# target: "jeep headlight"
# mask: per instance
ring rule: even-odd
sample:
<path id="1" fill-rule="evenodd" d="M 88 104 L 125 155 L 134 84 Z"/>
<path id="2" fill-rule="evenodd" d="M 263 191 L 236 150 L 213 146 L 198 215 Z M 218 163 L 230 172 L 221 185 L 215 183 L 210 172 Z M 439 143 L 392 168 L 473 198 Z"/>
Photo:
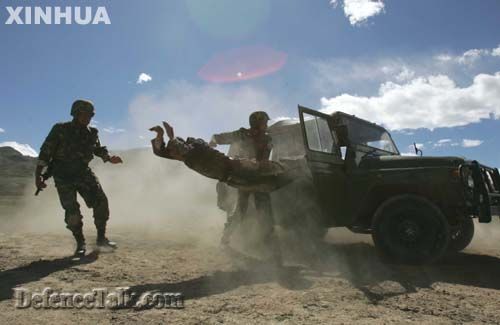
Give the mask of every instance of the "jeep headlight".
<path id="1" fill-rule="evenodd" d="M 467 183 L 468 187 L 473 188 L 474 188 L 474 180 L 471 174 L 470 173 L 467 177 Z"/>
<path id="2" fill-rule="evenodd" d="M 472 170 L 467 166 L 463 166 L 463 165 L 459 167 L 462 180 L 464 184 L 464 185 L 471 189 L 473 189 L 475 185 L 474 180 L 472 173 Z"/>

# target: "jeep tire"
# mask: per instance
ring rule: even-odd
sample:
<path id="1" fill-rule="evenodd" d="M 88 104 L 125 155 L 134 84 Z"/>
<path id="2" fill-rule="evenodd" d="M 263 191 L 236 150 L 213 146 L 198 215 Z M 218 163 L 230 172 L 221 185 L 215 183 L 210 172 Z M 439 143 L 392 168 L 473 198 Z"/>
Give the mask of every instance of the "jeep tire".
<path id="1" fill-rule="evenodd" d="M 392 262 L 408 264 L 422 264 L 434 262 L 441 257 L 447 250 L 450 237 L 450 230 L 448 222 L 438 207 L 427 199 L 419 196 L 407 194 L 393 197 L 384 202 L 376 211 L 372 223 L 372 235 L 375 246 L 384 259 Z"/>
<path id="2" fill-rule="evenodd" d="M 465 249 L 471 242 L 473 238 L 475 229 L 473 220 L 470 216 L 460 220 L 456 226 L 451 226 L 450 235 L 450 240 L 448 250 L 450 252 L 459 252 Z"/>

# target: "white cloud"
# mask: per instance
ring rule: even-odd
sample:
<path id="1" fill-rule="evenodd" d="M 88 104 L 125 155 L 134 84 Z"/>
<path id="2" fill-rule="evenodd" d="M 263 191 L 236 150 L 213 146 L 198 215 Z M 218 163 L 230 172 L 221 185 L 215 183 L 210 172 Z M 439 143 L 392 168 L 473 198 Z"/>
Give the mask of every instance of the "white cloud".
<path id="1" fill-rule="evenodd" d="M 27 156 L 34 157 L 38 157 L 38 154 L 30 145 L 26 144 L 22 144 L 15 142 L 10 141 L 8 142 L 4 142 L 0 143 L 0 147 L 10 147 L 21 153 L 22 155 Z"/>
<path id="2" fill-rule="evenodd" d="M 481 145 L 484 141 L 480 140 L 464 139 L 463 139 L 462 143 L 462 147 L 467 148 L 476 147 Z"/>
<path id="3" fill-rule="evenodd" d="M 385 5 L 382 0 L 343 0 L 343 7 L 345 16 L 348 18 L 351 25 L 359 25 L 364 22 L 369 18 L 384 12 Z M 341 3 L 341 0 L 331 0 L 330 3 L 335 7 Z"/>
<path id="4" fill-rule="evenodd" d="M 443 62 L 448 62 L 454 60 L 454 57 L 448 54 L 440 54 L 433 57 L 437 60 Z"/>
<path id="5" fill-rule="evenodd" d="M 437 141 L 434 145 L 434 147 L 441 147 L 446 146 L 451 144 L 452 140 L 450 139 L 441 139 Z"/>
<path id="6" fill-rule="evenodd" d="M 145 73 L 141 73 L 138 78 L 136 82 L 137 84 L 141 84 L 146 83 L 152 81 L 152 77 L 149 75 Z"/>
<path id="7" fill-rule="evenodd" d="M 490 51 L 485 49 L 472 49 L 465 52 L 459 57 L 457 59 L 458 63 L 463 64 L 471 64 L 478 60 L 479 59 L 484 56 L 488 56 L 490 53 Z"/>
<path id="8" fill-rule="evenodd" d="M 494 56 L 500 56 L 500 44 L 499 46 L 491 51 L 491 55 Z"/>
<path id="9" fill-rule="evenodd" d="M 5 130 L 2 128 L 0 128 L 0 133 L 5 133 Z"/>
<path id="10" fill-rule="evenodd" d="M 415 134 L 416 133 L 412 130 L 406 129 L 402 129 L 398 130 L 395 130 L 395 132 L 405 135 L 406 135 L 410 136 Z"/>
<path id="11" fill-rule="evenodd" d="M 416 142 L 414 147 L 414 145 L 412 144 L 407 146 L 406 152 L 401 152 L 400 154 L 403 156 L 416 156 L 420 156 L 420 151 L 418 154 L 415 152 L 415 145 L 419 150 L 423 150 L 425 147 L 425 145 L 421 143 L 417 143 Z"/>
<path id="12" fill-rule="evenodd" d="M 369 58 L 355 60 L 345 59 L 313 60 L 309 62 L 310 68 L 312 75 L 312 85 L 314 88 L 324 92 L 351 86 L 358 91 L 362 88 L 360 83 L 377 85 L 383 81 L 391 81 L 404 82 L 413 79 L 417 74 L 415 68 L 423 69 L 424 64 L 418 64 L 417 67 L 411 66 L 403 60 L 398 58 L 394 59 L 377 59 Z"/>
<path id="13" fill-rule="evenodd" d="M 435 60 L 445 63 L 457 63 L 463 65 L 471 65 L 483 58 L 500 56 L 500 47 L 493 49 L 470 49 L 459 55 L 445 54 L 441 54 L 434 56 Z"/>
<path id="14" fill-rule="evenodd" d="M 403 66 L 402 69 L 399 74 L 395 77 L 397 81 L 402 82 L 410 80 L 414 78 L 415 76 L 415 71 L 412 70 L 405 66 Z"/>
<path id="15" fill-rule="evenodd" d="M 491 114 L 498 118 L 500 114 L 500 72 L 492 75 L 488 74 L 480 74 L 475 76 L 471 85 L 463 88 L 459 87 L 446 75 L 435 75 L 424 78 L 420 77 L 403 84 L 388 82 L 381 84 L 378 96 L 368 97 L 345 94 L 331 98 L 322 98 L 322 110 L 329 113 L 333 111 L 340 110 L 384 125 L 391 129 L 404 129 L 450 127 L 467 125 L 474 122 L 478 122 L 483 118 L 491 118 Z"/>
<path id="16" fill-rule="evenodd" d="M 111 126 L 109 127 L 103 128 L 103 131 L 110 134 L 123 133 L 127 130 L 120 128 L 116 128 Z"/>

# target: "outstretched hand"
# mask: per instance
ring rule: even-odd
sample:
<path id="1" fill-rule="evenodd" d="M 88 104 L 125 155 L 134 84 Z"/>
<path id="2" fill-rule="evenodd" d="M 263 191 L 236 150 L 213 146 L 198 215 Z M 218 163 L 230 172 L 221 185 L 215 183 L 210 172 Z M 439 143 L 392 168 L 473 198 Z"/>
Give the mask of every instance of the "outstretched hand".
<path id="1" fill-rule="evenodd" d="M 167 133 L 167 135 L 170 140 L 174 139 L 175 135 L 174 134 L 174 130 L 172 126 L 165 121 L 163 121 L 163 125 Z"/>
<path id="2" fill-rule="evenodd" d="M 163 128 L 160 126 L 154 126 L 149 129 L 150 131 L 158 133 L 157 134 L 156 138 L 163 138 L 164 132 Z"/>

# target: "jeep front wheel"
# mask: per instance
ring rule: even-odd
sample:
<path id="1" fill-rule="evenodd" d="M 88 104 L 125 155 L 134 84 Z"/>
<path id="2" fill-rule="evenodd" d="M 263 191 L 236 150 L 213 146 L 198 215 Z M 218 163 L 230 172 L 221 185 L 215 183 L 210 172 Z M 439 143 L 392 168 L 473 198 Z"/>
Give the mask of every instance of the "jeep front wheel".
<path id="1" fill-rule="evenodd" d="M 450 236 L 450 241 L 448 249 L 449 252 L 459 252 L 465 249 L 471 242 L 473 238 L 475 229 L 473 220 L 471 217 L 467 217 L 464 219 L 460 220 L 458 224 L 451 227 Z"/>
<path id="2" fill-rule="evenodd" d="M 400 195 L 392 198 L 383 203 L 377 210 L 374 216 L 372 224 L 372 235 L 376 248 L 383 257 L 395 262 L 414 264 L 430 263 L 438 259 L 446 252 L 450 237 L 450 232 L 448 222 L 438 207 L 425 198 L 414 195 Z"/>

